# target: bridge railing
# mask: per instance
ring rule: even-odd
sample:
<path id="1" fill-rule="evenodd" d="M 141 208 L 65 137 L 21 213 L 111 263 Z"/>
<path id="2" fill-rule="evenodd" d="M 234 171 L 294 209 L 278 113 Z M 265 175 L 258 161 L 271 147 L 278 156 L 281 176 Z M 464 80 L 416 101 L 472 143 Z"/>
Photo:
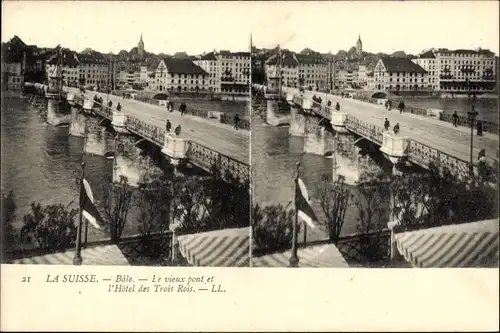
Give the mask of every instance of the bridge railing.
<path id="1" fill-rule="evenodd" d="M 407 151 L 408 158 L 412 162 L 422 166 L 428 166 L 433 163 L 437 168 L 447 169 L 461 178 L 466 178 L 469 174 L 469 162 L 463 160 L 459 158 L 454 157 L 439 150 L 418 142 L 411 140 L 409 140 Z M 477 172 L 477 167 L 474 165 L 475 172 Z"/>
<path id="2" fill-rule="evenodd" d="M 165 130 L 161 128 L 154 125 L 149 124 L 143 121 L 136 118 L 130 116 L 126 116 L 125 125 L 129 130 L 159 145 L 160 146 L 164 146 L 165 134 Z"/>
<path id="3" fill-rule="evenodd" d="M 194 163 L 204 167 L 204 168 L 209 170 L 213 165 L 224 173 L 227 170 L 234 176 L 239 178 L 244 181 L 249 181 L 250 175 L 250 168 L 248 164 L 241 162 L 223 154 L 217 152 L 201 144 L 191 141 L 188 148 L 187 155 Z"/>
<path id="4" fill-rule="evenodd" d="M 372 125 L 366 122 L 362 121 L 351 115 L 346 115 L 345 124 L 346 128 L 362 136 L 363 136 L 380 145 L 382 145 L 383 139 L 383 128 L 378 126 Z"/>

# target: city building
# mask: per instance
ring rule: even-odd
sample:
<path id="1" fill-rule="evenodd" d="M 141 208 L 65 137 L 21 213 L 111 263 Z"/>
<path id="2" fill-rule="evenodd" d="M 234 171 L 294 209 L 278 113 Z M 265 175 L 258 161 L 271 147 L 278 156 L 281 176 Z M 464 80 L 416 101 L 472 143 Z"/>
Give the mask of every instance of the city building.
<path id="1" fill-rule="evenodd" d="M 373 80 L 370 89 L 372 90 L 405 91 L 428 90 L 428 82 L 427 71 L 407 58 L 385 57 L 381 57 L 375 66 L 373 73 Z"/>
<path id="2" fill-rule="evenodd" d="M 356 83 L 359 87 L 363 87 L 367 86 L 367 66 L 363 65 L 359 65 L 358 68 L 358 74 Z"/>
<path id="3" fill-rule="evenodd" d="M 327 85 L 328 77 L 328 69 L 327 62 L 320 54 L 315 52 L 310 52 L 306 53 L 301 52 L 301 53 L 296 55 L 299 62 L 299 84 L 301 83 L 305 86 L 310 90 L 321 90 L 328 89 Z"/>
<path id="4" fill-rule="evenodd" d="M 218 52 L 214 51 L 194 59 L 193 62 L 207 73 L 208 77 L 205 87 L 208 91 L 226 94 L 237 95 L 247 95 L 249 90 L 251 68 L 249 52 L 232 52 L 222 50 Z M 186 56 L 181 57 L 186 59 Z"/>
<path id="5" fill-rule="evenodd" d="M 220 92 L 221 86 L 221 70 L 222 62 L 219 62 L 215 51 L 202 55 L 199 59 L 192 61 L 197 65 L 203 69 L 204 71 L 208 73 L 208 90 L 211 92 Z"/>
<path id="6" fill-rule="evenodd" d="M 247 95 L 249 91 L 251 69 L 250 56 L 250 52 L 233 52 L 220 50 L 217 54 L 217 58 L 220 63 L 221 76 L 220 81 L 220 90 L 222 93 L 238 95 Z"/>
<path id="7" fill-rule="evenodd" d="M 188 59 L 181 59 L 170 57 L 163 57 L 159 63 L 154 74 L 154 83 L 151 88 L 157 91 L 170 91 L 179 93 L 184 92 L 199 92 L 208 91 L 208 73 Z"/>
<path id="8" fill-rule="evenodd" d="M 290 87 L 302 86 L 312 90 L 320 90 L 329 89 L 331 83 L 333 70 L 333 65 L 319 53 L 306 48 L 301 53 L 295 53 L 288 50 L 279 50 L 269 57 L 265 63 L 266 76 L 277 71 L 277 66 L 281 67 L 282 84 Z"/>
<path id="9" fill-rule="evenodd" d="M 2 43 L 2 88 L 5 88 L 9 90 L 20 90 L 24 83 L 24 76 L 27 63 L 27 57 L 28 47 L 18 36 L 14 36 L 8 43 Z"/>
<path id="10" fill-rule="evenodd" d="M 68 86 L 76 87 L 79 85 L 80 71 L 79 61 L 76 55 L 76 53 L 68 49 L 58 47 L 55 53 L 50 56 L 45 63 L 47 76 L 50 80 L 56 78 L 61 74 L 62 84 Z"/>
<path id="11" fill-rule="evenodd" d="M 296 87 L 301 84 L 299 81 L 299 62 L 297 57 L 295 53 L 287 50 L 281 50 L 279 54 L 275 54 L 268 58 L 268 59 L 265 63 L 265 67 L 266 77 L 269 77 L 271 73 L 277 73 L 277 68 L 281 66 L 281 74 L 282 78 L 281 84 L 285 86 Z"/>
<path id="12" fill-rule="evenodd" d="M 86 49 L 76 55 L 79 64 L 79 84 L 87 88 L 90 88 L 98 90 L 101 89 L 106 89 L 109 87 L 108 68 L 109 64 L 105 57 L 100 53 L 96 51 L 90 49 Z"/>
<path id="13" fill-rule="evenodd" d="M 429 84 L 433 90 L 439 91 L 456 92 L 464 92 L 470 89 L 479 92 L 487 92 L 495 90 L 496 80 L 496 67 L 495 54 L 488 50 L 479 49 L 475 50 L 457 49 L 459 50 L 437 49 L 431 49 L 424 52 L 412 61 L 425 69 L 429 74 Z"/>

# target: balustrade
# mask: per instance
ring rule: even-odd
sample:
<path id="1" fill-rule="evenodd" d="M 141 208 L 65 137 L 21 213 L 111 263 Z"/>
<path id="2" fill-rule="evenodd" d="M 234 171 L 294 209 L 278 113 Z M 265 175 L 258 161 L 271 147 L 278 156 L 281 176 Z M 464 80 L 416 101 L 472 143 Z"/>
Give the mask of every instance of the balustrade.
<path id="1" fill-rule="evenodd" d="M 141 136 L 146 138 L 162 147 L 164 143 L 165 134 L 164 130 L 154 125 L 152 125 L 133 117 L 127 116 L 125 122 L 125 126 L 131 131 Z"/>
<path id="2" fill-rule="evenodd" d="M 469 170 L 469 162 L 460 159 L 447 154 L 436 149 L 415 141 L 410 140 L 409 143 L 407 153 L 410 161 L 422 166 L 428 166 L 432 164 L 441 169 L 448 169 L 452 173 L 462 178 L 467 177 Z"/>
<path id="3" fill-rule="evenodd" d="M 360 120 L 350 115 L 346 115 L 346 119 L 345 124 L 348 129 L 360 135 L 365 137 L 378 144 L 381 145 L 383 141 L 383 128 L 379 127 Z"/>
<path id="4" fill-rule="evenodd" d="M 234 176 L 239 178 L 244 181 L 249 181 L 250 173 L 250 169 L 249 165 L 238 161 L 234 159 L 219 153 L 209 148 L 194 142 L 190 142 L 187 154 L 188 158 L 196 164 L 204 167 L 204 168 L 209 170 L 212 166 L 216 166 L 223 173 L 227 170 Z"/>

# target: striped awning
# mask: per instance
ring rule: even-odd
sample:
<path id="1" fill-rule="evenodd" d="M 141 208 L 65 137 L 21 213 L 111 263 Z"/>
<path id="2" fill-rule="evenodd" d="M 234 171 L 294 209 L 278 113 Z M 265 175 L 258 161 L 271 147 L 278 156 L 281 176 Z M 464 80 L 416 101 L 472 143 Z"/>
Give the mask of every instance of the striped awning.
<path id="1" fill-rule="evenodd" d="M 349 267 L 343 256 L 334 244 L 323 244 L 321 245 L 317 245 L 299 248 L 297 252 L 299 260 L 299 267 L 320 268 L 334 267 L 339 268 Z M 291 255 L 291 249 L 285 252 L 272 254 L 259 257 L 252 257 L 252 267 L 289 267 L 289 262 Z"/>
<path id="2" fill-rule="evenodd" d="M 249 241 L 250 231 L 248 227 L 244 228 L 239 228 L 218 230 L 194 234 L 189 234 L 178 236 L 179 249 L 184 258 L 193 266 L 210 267 L 249 267 Z"/>
<path id="3" fill-rule="evenodd" d="M 82 249 L 81 254 L 83 260 L 81 265 L 130 265 L 127 259 L 116 245 L 106 245 L 104 246 L 96 246 Z M 58 252 L 40 256 L 30 257 L 19 259 L 13 261 L 14 264 L 31 264 L 54 265 L 72 265 L 75 252 L 75 250 L 70 250 L 63 252 Z"/>
<path id="4" fill-rule="evenodd" d="M 499 228 L 498 219 L 490 220 L 431 228 L 414 231 L 395 234 L 395 239 L 399 253 L 410 263 L 415 267 L 433 267 L 437 268 L 446 267 L 498 267 L 499 253 L 499 245 L 498 234 Z"/>

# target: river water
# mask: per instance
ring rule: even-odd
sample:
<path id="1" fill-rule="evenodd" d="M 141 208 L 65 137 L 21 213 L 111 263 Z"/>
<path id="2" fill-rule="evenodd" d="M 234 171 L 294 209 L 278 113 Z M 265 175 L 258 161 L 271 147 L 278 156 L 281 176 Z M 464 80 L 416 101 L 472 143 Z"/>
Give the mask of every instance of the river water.
<path id="1" fill-rule="evenodd" d="M 1 178 L 2 192 L 13 190 L 17 206 L 17 220 L 15 227 L 22 228 L 22 217 L 31 211 L 30 202 L 38 202 L 45 205 L 62 203 L 73 208 L 78 208 L 79 190 L 76 179 L 80 178 L 82 160 L 86 163 L 85 168 L 86 177 L 92 188 L 97 201 L 103 196 L 100 186 L 112 172 L 113 160 L 99 156 L 83 155 L 84 138 L 69 136 L 69 128 L 54 127 L 46 123 L 33 106 L 27 101 L 8 93 L 2 96 L 1 121 Z M 132 209 L 129 213 L 129 220 L 124 230 L 124 235 L 137 234 L 137 225 L 133 223 L 135 213 Z M 89 241 L 105 238 L 105 234 L 89 226 Z M 222 102 L 224 105 L 228 104 L 232 105 L 232 111 L 240 110 L 241 114 L 246 110 L 246 102 Z M 212 106 L 221 102 L 208 102 Z"/>
<path id="2" fill-rule="evenodd" d="M 411 99 L 405 100 L 405 105 L 427 109 L 431 108 L 436 109 L 442 109 L 447 114 L 453 114 L 454 110 L 460 115 L 467 116 L 467 112 L 469 109 L 469 103 L 467 98 L 460 97 L 462 98 L 444 98 Z M 475 110 L 481 115 L 484 121 L 486 121 L 498 124 L 499 122 L 498 103 L 498 99 L 490 98 L 478 98 L 474 103 Z"/>

